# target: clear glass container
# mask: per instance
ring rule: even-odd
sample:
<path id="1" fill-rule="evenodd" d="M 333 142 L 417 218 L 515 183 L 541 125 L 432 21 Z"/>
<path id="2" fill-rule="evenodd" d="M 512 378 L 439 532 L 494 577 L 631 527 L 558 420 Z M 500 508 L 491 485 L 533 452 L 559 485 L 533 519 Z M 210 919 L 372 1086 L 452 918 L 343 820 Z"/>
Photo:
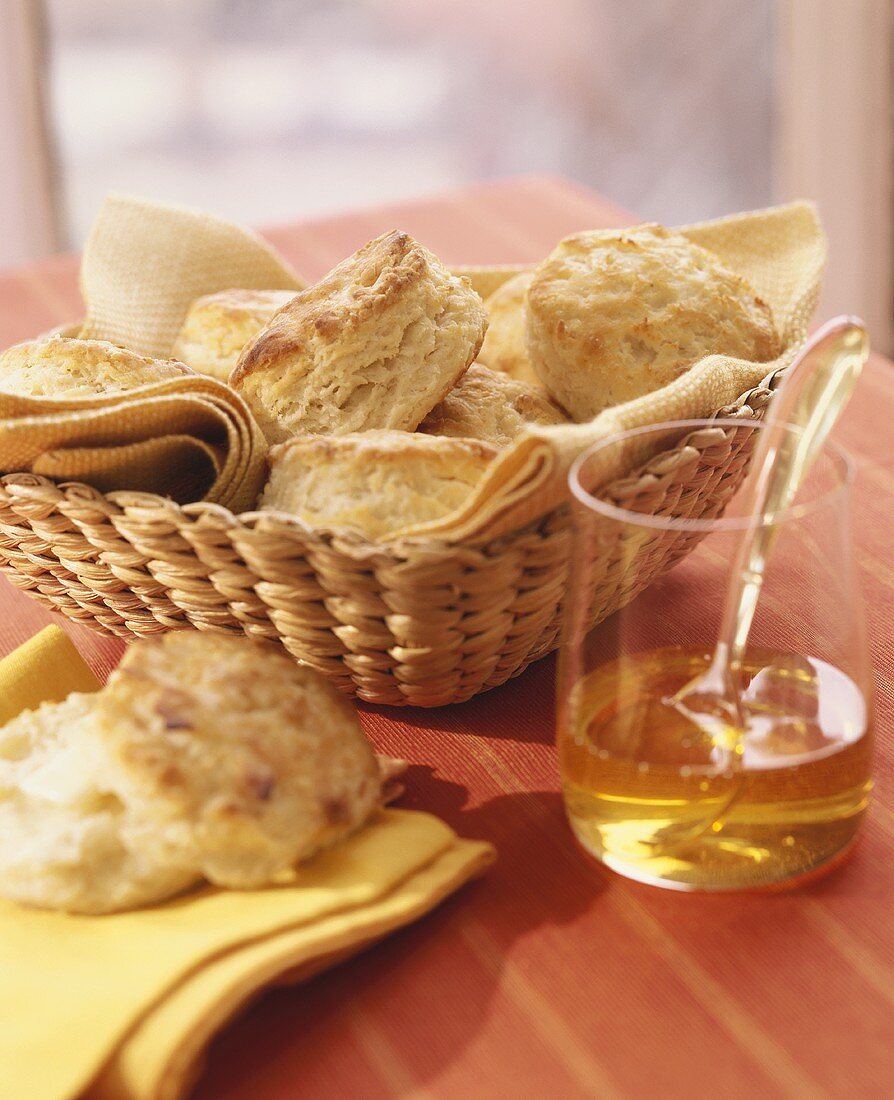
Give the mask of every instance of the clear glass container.
<path id="1" fill-rule="evenodd" d="M 715 645 L 735 546 L 749 522 L 732 496 L 722 516 L 686 517 L 682 503 L 674 516 L 627 511 L 603 488 L 612 448 L 660 451 L 691 431 L 719 426 L 742 435 L 743 453 L 752 447 L 761 425 L 745 421 L 691 421 L 657 426 L 615 436 L 590 449 L 571 469 L 572 561 L 558 677 L 558 747 L 567 816 L 578 839 L 588 851 L 617 872 L 641 881 L 681 889 L 749 889 L 790 884 L 834 864 L 851 846 L 865 812 L 871 785 L 872 721 L 871 675 L 862 603 L 855 572 L 850 512 L 851 460 L 830 444 L 819 455 L 792 507 L 761 521 L 773 527 L 773 544 L 744 660 L 736 672 L 744 716 L 738 729 L 680 712 L 672 696 L 706 667 Z M 629 603 L 593 628 L 595 596 L 613 571 Z M 679 563 L 662 572 L 668 555 Z"/>

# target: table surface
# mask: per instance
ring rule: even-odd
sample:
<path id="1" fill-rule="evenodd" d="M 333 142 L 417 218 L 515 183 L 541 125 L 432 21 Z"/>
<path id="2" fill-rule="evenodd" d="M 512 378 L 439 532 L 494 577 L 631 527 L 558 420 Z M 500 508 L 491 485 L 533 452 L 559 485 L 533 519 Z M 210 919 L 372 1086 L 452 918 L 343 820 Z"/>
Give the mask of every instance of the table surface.
<path id="1" fill-rule="evenodd" d="M 404 805 L 437 812 L 461 834 L 493 840 L 501 858 L 485 878 L 464 888 L 430 916 L 308 985 L 266 993 L 213 1042 L 194 1100 L 284 1100 L 296 1097 L 597 1097 L 686 1096 L 755 1097 L 877 1097 L 894 1095 L 894 777 L 892 771 L 894 564 L 891 560 L 894 470 L 894 368 L 875 355 L 835 436 L 856 457 L 855 531 L 875 657 L 879 737 L 876 795 L 860 844 L 844 867 L 791 895 L 684 896 L 630 883 L 602 869 L 577 850 L 563 816 L 553 745 L 553 660 L 542 660 L 517 680 L 464 705 L 436 710 L 363 708 L 364 725 L 378 747 L 411 760 Z M 623 211 L 576 185 L 540 177 L 483 185 L 447 196 L 278 228 L 267 235 L 306 277 L 318 276 L 373 235 L 403 227 L 452 263 L 536 262 L 568 231 L 630 221 Z M 63 257 L 0 275 L 0 347 L 80 314 L 75 258 Z M 8 651 L 52 618 L 36 604 L 0 579 L 0 654 Z M 118 661 L 122 644 L 63 622 L 93 667 L 103 675 Z"/>

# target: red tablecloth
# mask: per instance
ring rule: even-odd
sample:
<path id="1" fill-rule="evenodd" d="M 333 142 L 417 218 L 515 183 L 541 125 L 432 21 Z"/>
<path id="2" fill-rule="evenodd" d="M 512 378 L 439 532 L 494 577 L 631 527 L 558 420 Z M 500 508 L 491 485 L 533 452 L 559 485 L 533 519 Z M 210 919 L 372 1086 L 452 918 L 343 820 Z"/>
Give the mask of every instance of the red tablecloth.
<path id="1" fill-rule="evenodd" d="M 195 1100 L 429 1096 L 446 1098 L 559 1097 L 883 1097 L 894 1095 L 894 783 L 892 772 L 894 577 L 891 489 L 894 484 L 894 374 L 891 364 L 876 355 L 836 435 L 858 460 L 854 523 L 876 659 L 879 742 L 876 797 L 861 844 L 848 864 L 809 888 L 787 896 L 685 896 L 631 884 L 604 871 L 577 850 L 563 818 L 553 747 L 553 661 L 542 661 L 517 680 L 465 705 L 433 711 L 365 708 L 364 721 L 375 744 L 412 761 L 405 804 L 437 812 L 462 834 L 491 839 L 501 852 L 498 865 L 423 921 L 306 986 L 269 992 L 214 1042 Z M 318 275 L 370 237 L 392 227 L 405 228 L 452 263 L 536 261 L 567 231 L 628 221 L 620 210 L 579 187 L 553 179 L 534 178 L 482 186 L 452 195 L 276 229 L 268 235 L 308 277 Z M 74 258 L 60 259 L 0 275 L 0 346 L 80 314 Z M 12 649 L 51 617 L 0 580 L 0 653 Z M 70 627 L 77 644 L 101 674 L 118 661 L 120 643 Z"/>

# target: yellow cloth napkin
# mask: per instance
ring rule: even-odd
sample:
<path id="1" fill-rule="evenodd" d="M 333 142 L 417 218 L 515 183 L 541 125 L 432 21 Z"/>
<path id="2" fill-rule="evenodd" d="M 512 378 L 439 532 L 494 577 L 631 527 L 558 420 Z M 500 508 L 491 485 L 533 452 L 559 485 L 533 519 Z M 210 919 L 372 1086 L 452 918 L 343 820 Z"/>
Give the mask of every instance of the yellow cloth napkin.
<path id="1" fill-rule="evenodd" d="M 50 626 L 41 631 L 0 661 L 0 724 L 4 724 L 24 710 L 32 709 L 44 701 L 61 701 L 73 692 L 92 692 L 98 690 L 100 682 L 86 664 L 65 632 L 57 626 Z"/>
<path id="2" fill-rule="evenodd" d="M 98 1100 L 175 1100 L 193 1081 L 202 1049 L 212 1034 L 262 987 L 278 980 L 301 981 L 425 913 L 491 862 L 495 854 L 489 844 L 459 839 L 444 823 L 427 814 L 387 809 L 351 840 L 298 868 L 293 882 L 264 890 L 240 892 L 203 888 L 150 909 L 101 917 L 85 917 L 33 910 L 0 901 L 0 1100 L 60 1100 L 82 1096 Z M 51 626 L 0 663 L 0 698 L 5 718 L 46 698 L 61 698 L 71 689 L 90 690 L 98 685 L 62 631 Z"/>

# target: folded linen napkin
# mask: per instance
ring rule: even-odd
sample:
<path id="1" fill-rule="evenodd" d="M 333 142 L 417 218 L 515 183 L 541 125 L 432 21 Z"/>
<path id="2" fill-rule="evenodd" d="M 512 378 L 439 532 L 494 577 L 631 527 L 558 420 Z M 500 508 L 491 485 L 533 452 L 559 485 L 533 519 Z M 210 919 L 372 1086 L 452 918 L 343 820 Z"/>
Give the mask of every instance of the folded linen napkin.
<path id="1" fill-rule="evenodd" d="M 240 513 L 253 507 L 266 475 L 266 442 L 243 399 L 223 383 L 205 376 L 184 375 L 121 392 L 85 397 L 28 397 L 0 392 L 0 472 L 30 471 L 62 481 L 81 480 L 103 491 L 122 489 L 153 491 L 183 504 L 205 498 Z"/>
<path id="2" fill-rule="evenodd" d="M 459 839 L 445 824 L 428 814 L 386 809 L 353 838 L 296 869 L 293 880 L 264 890 L 237 892 L 205 887 L 149 909 L 90 918 L 30 909 L 0 900 L 0 1100 L 64 1100 L 81 1096 L 99 1100 L 176 1100 L 194 1080 L 201 1052 L 212 1034 L 262 988 L 276 981 L 302 981 L 424 914 L 494 860 L 490 844 Z M 4 720 L 46 698 L 61 698 L 70 690 L 89 690 L 98 684 L 62 631 L 51 626 L 0 663 L 0 715 Z"/>

